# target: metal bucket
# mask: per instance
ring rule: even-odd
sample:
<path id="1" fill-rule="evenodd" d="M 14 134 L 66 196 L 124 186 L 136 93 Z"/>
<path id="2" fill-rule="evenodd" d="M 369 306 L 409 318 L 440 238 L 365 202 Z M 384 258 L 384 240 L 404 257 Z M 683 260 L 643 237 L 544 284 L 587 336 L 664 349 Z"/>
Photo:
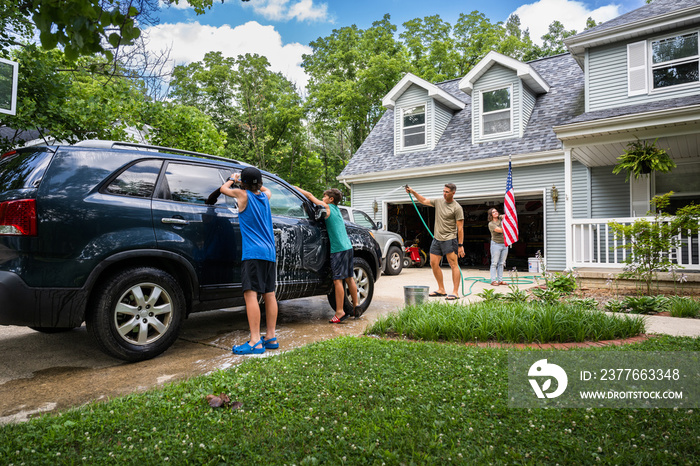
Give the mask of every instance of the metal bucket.
<path id="1" fill-rule="evenodd" d="M 429 291 L 429 286 L 404 286 L 405 305 L 418 305 L 422 303 L 428 299 Z"/>

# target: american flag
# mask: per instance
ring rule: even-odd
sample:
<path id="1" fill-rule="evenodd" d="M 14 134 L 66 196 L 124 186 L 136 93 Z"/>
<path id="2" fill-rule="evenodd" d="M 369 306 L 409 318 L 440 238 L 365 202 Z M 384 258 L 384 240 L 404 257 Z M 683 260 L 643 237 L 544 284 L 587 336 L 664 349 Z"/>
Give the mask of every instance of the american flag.
<path id="1" fill-rule="evenodd" d="M 515 199 L 512 181 L 512 168 L 510 160 L 506 186 L 506 190 L 504 202 L 504 217 L 502 221 L 502 225 L 505 245 L 509 246 L 518 241 L 519 236 L 518 225 L 518 221 L 516 209 Z"/>

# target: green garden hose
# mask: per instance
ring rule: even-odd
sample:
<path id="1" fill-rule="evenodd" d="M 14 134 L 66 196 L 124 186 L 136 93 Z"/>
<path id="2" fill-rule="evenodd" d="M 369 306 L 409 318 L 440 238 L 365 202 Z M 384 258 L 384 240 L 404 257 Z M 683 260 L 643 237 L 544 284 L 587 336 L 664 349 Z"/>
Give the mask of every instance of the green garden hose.
<path id="1" fill-rule="evenodd" d="M 476 282 L 491 283 L 491 280 L 484 277 L 465 277 L 462 275 L 462 271 L 460 267 L 459 267 L 462 289 L 462 298 L 472 294 L 472 288 Z M 508 278 L 503 281 L 509 281 L 511 285 L 528 284 L 534 283 L 538 275 L 527 275 L 516 279 Z M 434 238 L 434 235 L 426 223 L 421 214 L 412 195 L 408 192 L 409 197 L 421 221 L 432 238 Z M 467 293 L 465 293 L 465 286 L 464 281 L 469 280 L 472 282 Z"/>

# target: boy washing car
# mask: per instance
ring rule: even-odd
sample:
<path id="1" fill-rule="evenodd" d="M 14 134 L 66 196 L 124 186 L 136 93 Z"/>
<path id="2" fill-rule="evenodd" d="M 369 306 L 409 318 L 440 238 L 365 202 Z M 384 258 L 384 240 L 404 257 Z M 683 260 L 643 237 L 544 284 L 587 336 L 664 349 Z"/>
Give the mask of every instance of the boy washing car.
<path id="1" fill-rule="evenodd" d="M 220 187 L 220 193 L 237 199 L 242 240 L 242 256 L 241 279 L 251 337 L 246 343 L 232 347 L 233 354 L 262 354 L 267 349 L 276 349 L 280 347 L 275 336 L 275 329 L 278 310 L 275 293 L 276 279 L 276 254 L 270 203 L 271 191 L 262 185 L 263 181 L 260 171 L 253 167 L 248 167 L 235 174 Z M 264 295 L 267 331 L 266 338 L 260 335 L 260 309 L 258 301 L 258 292 Z M 243 189 L 233 188 L 233 184 L 240 180 Z"/>
<path id="2" fill-rule="evenodd" d="M 337 205 L 342 200 L 342 194 L 339 190 L 334 188 L 324 191 L 322 200 L 318 200 L 311 193 L 300 188 L 294 187 L 312 202 L 325 208 L 326 214 L 325 221 L 331 245 L 331 263 L 336 301 L 336 313 L 328 322 L 336 324 L 348 319 L 348 314 L 344 312 L 343 305 L 344 297 L 343 280 L 347 283 L 353 302 L 353 309 L 352 314 L 355 319 L 359 318 L 357 287 L 353 275 L 353 249 L 347 234 L 344 221 Z"/>

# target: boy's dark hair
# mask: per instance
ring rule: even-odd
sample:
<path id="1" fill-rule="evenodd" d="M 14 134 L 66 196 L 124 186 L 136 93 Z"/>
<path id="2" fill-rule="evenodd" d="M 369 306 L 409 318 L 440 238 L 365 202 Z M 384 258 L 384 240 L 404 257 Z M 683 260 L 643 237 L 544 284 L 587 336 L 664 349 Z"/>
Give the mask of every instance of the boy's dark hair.
<path id="1" fill-rule="evenodd" d="M 246 190 L 250 191 L 254 193 L 259 191 L 262 186 L 262 182 L 253 184 L 250 184 L 241 182 L 241 187 Z"/>
<path id="2" fill-rule="evenodd" d="M 327 190 L 322 194 L 329 197 L 333 199 L 332 200 L 333 204 L 337 205 L 340 203 L 342 199 L 342 195 L 341 191 L 336 188 L 332 188 Z"/>
<path id="3" fill-rule="evenodd" d="M 455 184 L 451 183 L 446 183 L 445 186 L 446 187 L 452 191 L 452 192 L 456 192 L 457 187 L 456 186 Z"/>

